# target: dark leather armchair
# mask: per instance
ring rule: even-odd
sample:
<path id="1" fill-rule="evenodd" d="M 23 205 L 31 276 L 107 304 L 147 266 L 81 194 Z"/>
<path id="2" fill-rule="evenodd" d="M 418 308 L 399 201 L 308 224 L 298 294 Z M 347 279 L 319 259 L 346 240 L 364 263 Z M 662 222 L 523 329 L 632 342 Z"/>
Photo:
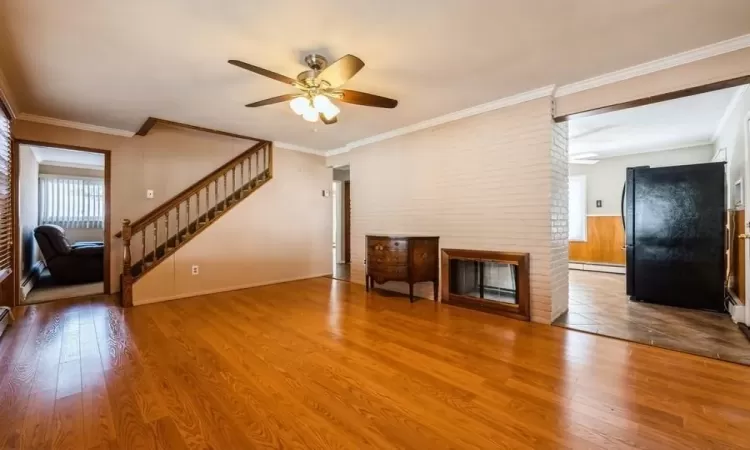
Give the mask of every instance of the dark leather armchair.
<path id="1" fill-rule="evenodd" d="M 104 242 L 83 242 L 71 245 L 66 238 L 64 229 L 58 226 L 48 224 L 39 226 L 34 230 L 34 234 L 52 278 L 57 284 L 76 284 L 98 282 L 103 280 L 104 250 Z"/>

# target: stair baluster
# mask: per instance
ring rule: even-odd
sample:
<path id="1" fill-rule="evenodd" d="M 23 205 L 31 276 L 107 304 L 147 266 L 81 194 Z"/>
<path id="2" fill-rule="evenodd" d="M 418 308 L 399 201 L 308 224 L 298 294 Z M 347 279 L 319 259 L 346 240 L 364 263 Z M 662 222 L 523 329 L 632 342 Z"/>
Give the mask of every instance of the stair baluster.
<path id="1" fill-rule="evenodd" d="M 215 214 L 216 216 L 218 213 L 219 197 L 218 182 L 218 178 L 214 181 L 215 195 L 214 201 L 215 203 L 215 207 L 217 208 Z"/>
<path id="2" fill-rule="evenodd" d="M 165 255 L 169 248 L 169 213 L 168 211 L 165 215 Z"/>
<path id="3" fill-rule="evenodd" d="M 132 306 L 132 286 L 131 255 L 130 243 L 132 235 L 131 223 L 129 219 L 124 219 L 122 224 L 123 252 L 123 274 L 121 279 L 122 283 L 122 300 L 123 306 Z"/>
<path id="4" fill-rule="evenodd" d="M 209 219 L 210 221 L 209 215 L 210 207 L 209 194 L 209 190 L 207 186 L 205 189 L 206 193 L 205 197 L 206 203 L 206 210 L 204 222 L 204 225 L 208 225 Z"/>
<path id="5" fill-rule="evenodd" d="M 154 247 L 152 255 L 152 264 L 155 265 L 157 261 L 158 236 L 158 232 L 157 228 L 158 218 L 153 224 L 153 239 Z"/>
<path id="6" fill-rule="evenodd" d="M 224 172 L 224 211 L 228 210 L 227 209 L 227 199 L 229 198 L 229 194 L 227 194 L 227 172 Z"/>
<path id="7" fill-rule="evenodd" d="M 240 190 L 239 197 L 243 199 L 244 193 L 244 185 L 245 187 L 244 179 L 244 165 L 245 160 L 243 159 L 240 164 Z"/>

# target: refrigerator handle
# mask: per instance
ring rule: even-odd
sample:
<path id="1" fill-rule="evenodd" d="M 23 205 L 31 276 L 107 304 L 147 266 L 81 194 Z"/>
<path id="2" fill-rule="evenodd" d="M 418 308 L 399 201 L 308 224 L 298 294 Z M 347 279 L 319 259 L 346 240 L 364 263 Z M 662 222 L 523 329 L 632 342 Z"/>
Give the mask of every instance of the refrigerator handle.
<path id="1" fill-rule="evenodd" d="M 625 201 L 627 182 L 623 185 L 621 199 L 621 218 L 622 222 L 623 230 L 626 230 L 625 213 Z"/>

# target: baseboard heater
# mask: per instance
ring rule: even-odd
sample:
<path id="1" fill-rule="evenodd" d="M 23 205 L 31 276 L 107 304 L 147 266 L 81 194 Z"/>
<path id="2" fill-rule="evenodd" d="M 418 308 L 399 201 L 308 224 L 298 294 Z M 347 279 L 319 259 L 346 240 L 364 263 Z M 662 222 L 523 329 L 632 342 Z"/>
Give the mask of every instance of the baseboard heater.
<path id="1" fill-rule="evenodd" d="M 626 267 L 623 265 L 600 263 L 578 262 L 569 262 L 569 269 L 576 270 L 587 271 L 600 272 L 620 274 L 626 274 Z"/>
<path id="2" fill-rule="evenodd" d="M 13 321 L 13 317 L 10 308 L 6 307 L 0 307 L 0 337 L 6 329 Z"/>

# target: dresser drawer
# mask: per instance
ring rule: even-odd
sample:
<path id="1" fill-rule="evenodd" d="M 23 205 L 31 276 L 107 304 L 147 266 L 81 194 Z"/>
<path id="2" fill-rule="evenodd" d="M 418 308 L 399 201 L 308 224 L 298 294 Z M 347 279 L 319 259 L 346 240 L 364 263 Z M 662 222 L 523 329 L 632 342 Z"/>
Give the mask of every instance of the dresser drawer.
<path id="1" fill-rule="evenodd" d="M 394 265 L 392 266 L 368 266 L 368 274 L 376 279 L 395 280 L 406 280 L 408 275 L 408 267 L 404 265 Z"/>
<path id="2" fill-rule="evenodd" d="M 368 251 L 367 255 L 369 260 L 377 261 L 382 263 L 384 262 L 392 264 L 406 264 L 408 257 L 408 244 L 406 240 L 380 240 L 372 239 L 368 241 Z"/>

